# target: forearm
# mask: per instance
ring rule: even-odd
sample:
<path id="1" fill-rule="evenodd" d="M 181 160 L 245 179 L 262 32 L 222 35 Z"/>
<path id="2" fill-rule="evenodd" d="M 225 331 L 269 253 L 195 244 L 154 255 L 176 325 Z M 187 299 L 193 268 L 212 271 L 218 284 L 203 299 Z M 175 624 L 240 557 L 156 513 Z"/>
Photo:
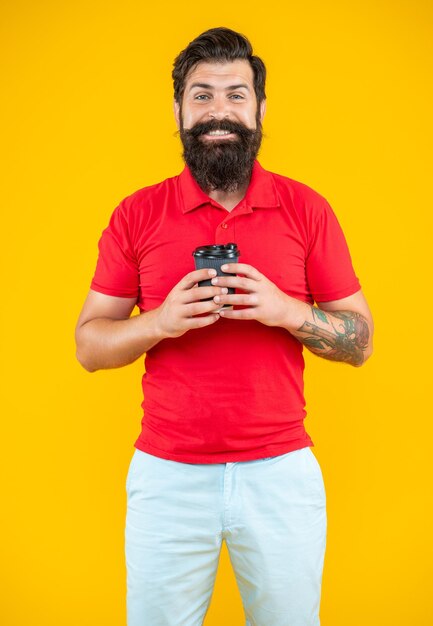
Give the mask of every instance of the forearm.
<path id="1" fill-rule="evenodd" d="M 219 308 L 212 299 L 215 295 L 227 293 L 227 289 L 212 286 L 197 288 L 198 283 L 216 275 L 216 270 L 205 268 L 190 272 L 176 284 L 159 307 L 136 316 L 129 317 L 136 303 L 136 298 L 125 298 L 105 295 L 91 289 L 78 319 L 76 330 L 77 358 L 84 368 L 90 371 L 121 367 L 134 361 L 164 339 L 179 337 L 187 332 L 213 324 L 219 319 L 217 312 Z"/>
<path id="2" fill-rule="evenodd" d="M 372 342 L 371 331 L 368 321 L 359 313 L 352 311 L 326 311 L 299 301 L 298 309 L 299 317 L 291 317 L 297 321 L 287 325 L 287 329 L 304 345 L 312 352 L 320 357 L 337 362 L 346 362 L 354 366 L 361 366 L 372 352 Z"/>
<path id="3" fill-rule="evenodd" d="M 85 323 L 76 330 L 77 358 L 85 369 L 91 372 L 101 369 L 107 369 L 121 367 L 132 363 L 165 337 L 159 329 L 157 322 L 157 309 L 122 320 L 103 318 L 93 319 Z"/>
<path id="4" fill-rule="evenodd" d="M 317 355 L 330 360 L 346 362 L 356 366 L 362 365 L 372 352 L 373 320 L 367 303 L 361 290 L 344 298 L 322 303 L 323 309 L 312 306 L 287 294 L 251 265 L 239 263 L 230 263 L 222 266 L 222 270 L 230 275 L 212 278 L 212 284 L 241 290 L 241 293 L 214 296 L 214 301 L 220 305 L 234 305 L 232 309 L 221 309 L 219 315 L 227 319 L 248 320 L 256 320 L 268 326 L 277 326 L 287 330 L 310 350 Z"/>

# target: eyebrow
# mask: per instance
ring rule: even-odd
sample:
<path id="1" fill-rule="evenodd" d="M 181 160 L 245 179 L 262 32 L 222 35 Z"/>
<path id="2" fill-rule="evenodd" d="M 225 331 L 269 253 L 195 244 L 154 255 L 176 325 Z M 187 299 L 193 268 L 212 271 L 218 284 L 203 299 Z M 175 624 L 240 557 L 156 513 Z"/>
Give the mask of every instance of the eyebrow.
<path id="1" fill-rule="evenodd" d="M 206 83 L 194 83 L 190 86 L 189 90 L 190 92 L 193 88 L 197 88 L 213 90 L 214 86 L 211 85 Z M 241 83 L 239 84 L 231 85 L 225 88 L 226 91 L 236 90 L 241 88 L 245 89 L 249 92 L 249 88 L 247 84 L 243 84 Z"/>

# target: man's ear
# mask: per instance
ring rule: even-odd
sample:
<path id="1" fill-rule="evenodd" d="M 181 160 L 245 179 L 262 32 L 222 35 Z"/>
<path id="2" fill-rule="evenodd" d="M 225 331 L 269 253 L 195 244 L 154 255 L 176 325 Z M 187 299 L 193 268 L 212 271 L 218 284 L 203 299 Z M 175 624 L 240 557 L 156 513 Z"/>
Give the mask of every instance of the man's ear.
<path id="1" fill-rule="evenodd" d="M 178 130 L 180 129 L 180 106 L 179 104 L 175 99 L 174 102 L 173 106 L 175 119 Z"/>
<path id="2" fill-rule="evenodd" d="M 266 100 L 262 100 L 262 101 L 260 105 L 260 119 L 262 123 L 266 110 Z"/>

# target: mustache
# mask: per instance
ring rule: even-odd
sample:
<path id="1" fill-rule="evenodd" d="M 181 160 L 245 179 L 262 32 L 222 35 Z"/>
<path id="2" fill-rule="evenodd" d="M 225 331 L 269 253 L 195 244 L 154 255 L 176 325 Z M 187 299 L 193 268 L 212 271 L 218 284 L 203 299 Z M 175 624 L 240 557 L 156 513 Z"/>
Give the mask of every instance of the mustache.
<path id="1" fill-rule="evenodd" d="M 195 138 L 197 138 L 209 132 L 218 130 L 231 132 L 236 134 L 241 138 L 250 138 L 256 134 L 256 129 L 251 129 L 240 123 L 229 120 L 208 120 L 210 121 L 195 124 L 191 129 L 183 129 L 183 133 L 188 136 Z"/>

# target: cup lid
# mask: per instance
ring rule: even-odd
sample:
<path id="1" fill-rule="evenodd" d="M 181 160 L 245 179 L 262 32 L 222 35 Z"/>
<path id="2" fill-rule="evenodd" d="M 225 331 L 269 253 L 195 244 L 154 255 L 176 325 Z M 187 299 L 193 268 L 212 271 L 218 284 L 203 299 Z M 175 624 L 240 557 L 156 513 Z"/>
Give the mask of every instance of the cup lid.
<path id="1" fill-rule="evenodd" d="M 222 244 L 199 246 L 193 251 L 192 255 L 196 257 L 215 258 L 236 258 L 240 256 L 240 251 L 239 251 L 236 243 L 230 243 L 226 244 Z"/>

